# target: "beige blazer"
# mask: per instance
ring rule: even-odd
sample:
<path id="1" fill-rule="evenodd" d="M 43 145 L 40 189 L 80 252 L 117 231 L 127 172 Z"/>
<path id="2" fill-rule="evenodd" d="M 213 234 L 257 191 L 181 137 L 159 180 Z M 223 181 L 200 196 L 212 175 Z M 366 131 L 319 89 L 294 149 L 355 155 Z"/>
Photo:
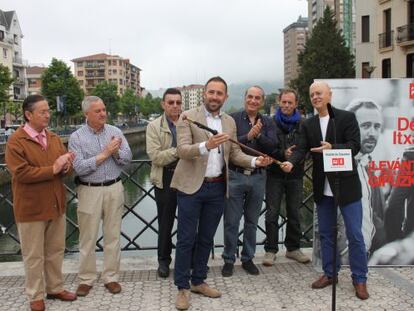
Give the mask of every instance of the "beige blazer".
<path id="1" fill-rule="evenodd" d="M 151 167 L 150 180 L 154 185 L 161 189 L 163 188 L 163 167 L 177 160 L 178 159 L 176 147 L 171 147 L 172 141 L 172 135 L 168 125 L 168 122 L 164 112 L 164 114 L 148 124 L 146 131 L 146 151 L 152 163 Z"/>
<path id="2" fill-rule="evenodd" d="M 171 187 L 187 194 L 192 194 L 199 190 L 204 180 L 208 158 L 208 154 L 204 155 L 200 155 L 199 146 L 200 143 L 208 140 L 210 133 L 207 131 L 199 128 L 195 125 L 185 121 L 180 117 L 177 127 L 177 151 L 180 159 L 178 163 L 171 183 Z M 238 145 L 228 141 L 223 144 L 223 149 L 226 177 L 228 180 L 228 165 L 230 161 L 236 165 L 248 168 L 251 167 L 252 156 L 244 154 Z M 224 112 L 221 117 L 222 123 L 222 128 L 223 132 L 228 134 L 232 139 L 237 140 L 236 124 L 233 118 Z M 205 114 L 205 110 L 201 106 L 182 113 L 193 120 L 201 123 L 207 125 Z"/>

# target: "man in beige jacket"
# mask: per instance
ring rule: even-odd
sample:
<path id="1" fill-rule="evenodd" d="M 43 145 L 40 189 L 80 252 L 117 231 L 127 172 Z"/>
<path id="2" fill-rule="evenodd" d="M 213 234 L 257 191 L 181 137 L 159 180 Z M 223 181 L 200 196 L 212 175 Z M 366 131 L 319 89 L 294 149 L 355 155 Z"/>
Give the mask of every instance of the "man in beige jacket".
<path id="1" fill-rule="evenodd" d="M 170 88 L 165 91 L 161 105 L 165 112 L 158 118 L 148 124 L 146 132 L 146 150 L 148 155 L 152 162 L 150 178 L 155 187 L 155 198 L 157 206 L 158 220 L 158 260 L 159 266 L 157 272 L 159 276 L 165 278 L 169 276 L 170 271 L 169 266 L 171 262 L 172 242 L 171 232 L 173 227 L 177 203 L 177 198 L 176 191 L 170 188 L 171 179 L 178 161 L 176 131 L 176 124 L 180 115 L 182 100 L 180 91 L 174 88 Z"/>
<path id="2" fill-rule="evenodd" d="M 243 167 L 265 166 L 271 162 L 268 158 L 249 156 L 243 153 L 238 145 L 230 142 L 229 138 L 236 140 L 236 126 L 233 118 L 220 110 L 228 96 L 226 83 L 221 77 L 213 77 L 205 84 L 204 99 L 204 105 L 185 112 L 186 118 L 196 121 L 217 131 L 217 135 L 212 135 L 208 132 L 181 118 L 177 125 L 177 151 L 180 159 L 175 170 L 171 185 L 178 190 L 177 196 L 178 208 L 177 245 L 175 267 L 175 285 L 179 288 L 175 307 L 180 310 L 189 309 L 190 287 L 191 278 L 191 291 L 212 298 L 216 298 L 222 296 L 219 291 L 208 286 L 204 281 L 207 274 L 207 265 L 209 254 L 213 246 L 213 239 L 224 209 L 224 200 L 227 190 L 226 183 L 229 161 Z"/>

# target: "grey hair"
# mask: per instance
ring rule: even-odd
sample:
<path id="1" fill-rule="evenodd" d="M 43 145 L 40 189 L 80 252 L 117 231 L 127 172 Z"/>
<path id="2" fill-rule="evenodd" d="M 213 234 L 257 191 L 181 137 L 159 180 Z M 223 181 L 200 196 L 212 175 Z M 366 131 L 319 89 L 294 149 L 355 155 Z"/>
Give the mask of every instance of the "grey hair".
<path id="1" fill-rule="evenodd" d="M 246 97 L 248 92 L 251 88 L 255 88 L 259 89 L 262 93 L 262 99 L 265 100 L 265 92 L 263 88 L 257 85 L 253 85 L 246 89 L 244 96 L 245 97 Z"/>
<path id="2" fill-rule="evenodd" d="M 381 107 L 371 99 L 357 98 L 359 99 L 354 99 L 345 109 L 345 110 L 350 111 L 356 113 L 356 111 L 362 108 L 373 109 L 375 109 L 381 112 Z"/>
<path id="3" fill-rule="evenodd" d="M 101 101 L 103 104 L 103 100 L 100 97 L 96 96 L 86 96 L 82 102 L 81 107 L 82 105 L 82 110 L 85 114 L 89 109 L 91 104 L 95 102 Z"/>

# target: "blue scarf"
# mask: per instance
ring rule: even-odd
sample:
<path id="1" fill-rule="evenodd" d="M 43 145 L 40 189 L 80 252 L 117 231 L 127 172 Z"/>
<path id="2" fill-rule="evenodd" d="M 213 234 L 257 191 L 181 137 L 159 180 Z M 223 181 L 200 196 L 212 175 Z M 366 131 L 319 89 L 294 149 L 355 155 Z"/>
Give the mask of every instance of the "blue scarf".
<path id="1" fill-rule="evenodd" d="M 296 124 L 301 120 L 301 116 L 298 110 L 296 108 L 292 116 L 288 116 L 282 113 L 280 108 L 279 107 L 274 117 L 277 124 L 279 124 L 282 129 L 286 132 L 288 133 L 292 132 L 295 127 Z"/>

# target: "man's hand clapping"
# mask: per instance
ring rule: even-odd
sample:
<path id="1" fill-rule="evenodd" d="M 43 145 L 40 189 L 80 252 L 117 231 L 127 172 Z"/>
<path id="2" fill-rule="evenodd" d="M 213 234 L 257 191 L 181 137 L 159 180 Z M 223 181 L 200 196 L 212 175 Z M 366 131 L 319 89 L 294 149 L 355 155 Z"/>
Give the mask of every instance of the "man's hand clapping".
<path id="1" fill-rule="evenodd" d="M 53 165 L 53 174 L 55 175 L 61 173 L 62 171 L 65 173 L 69 170 L 75 157 L 74 153 L 72 152 L 67 152 L 56 159 Z"/>

